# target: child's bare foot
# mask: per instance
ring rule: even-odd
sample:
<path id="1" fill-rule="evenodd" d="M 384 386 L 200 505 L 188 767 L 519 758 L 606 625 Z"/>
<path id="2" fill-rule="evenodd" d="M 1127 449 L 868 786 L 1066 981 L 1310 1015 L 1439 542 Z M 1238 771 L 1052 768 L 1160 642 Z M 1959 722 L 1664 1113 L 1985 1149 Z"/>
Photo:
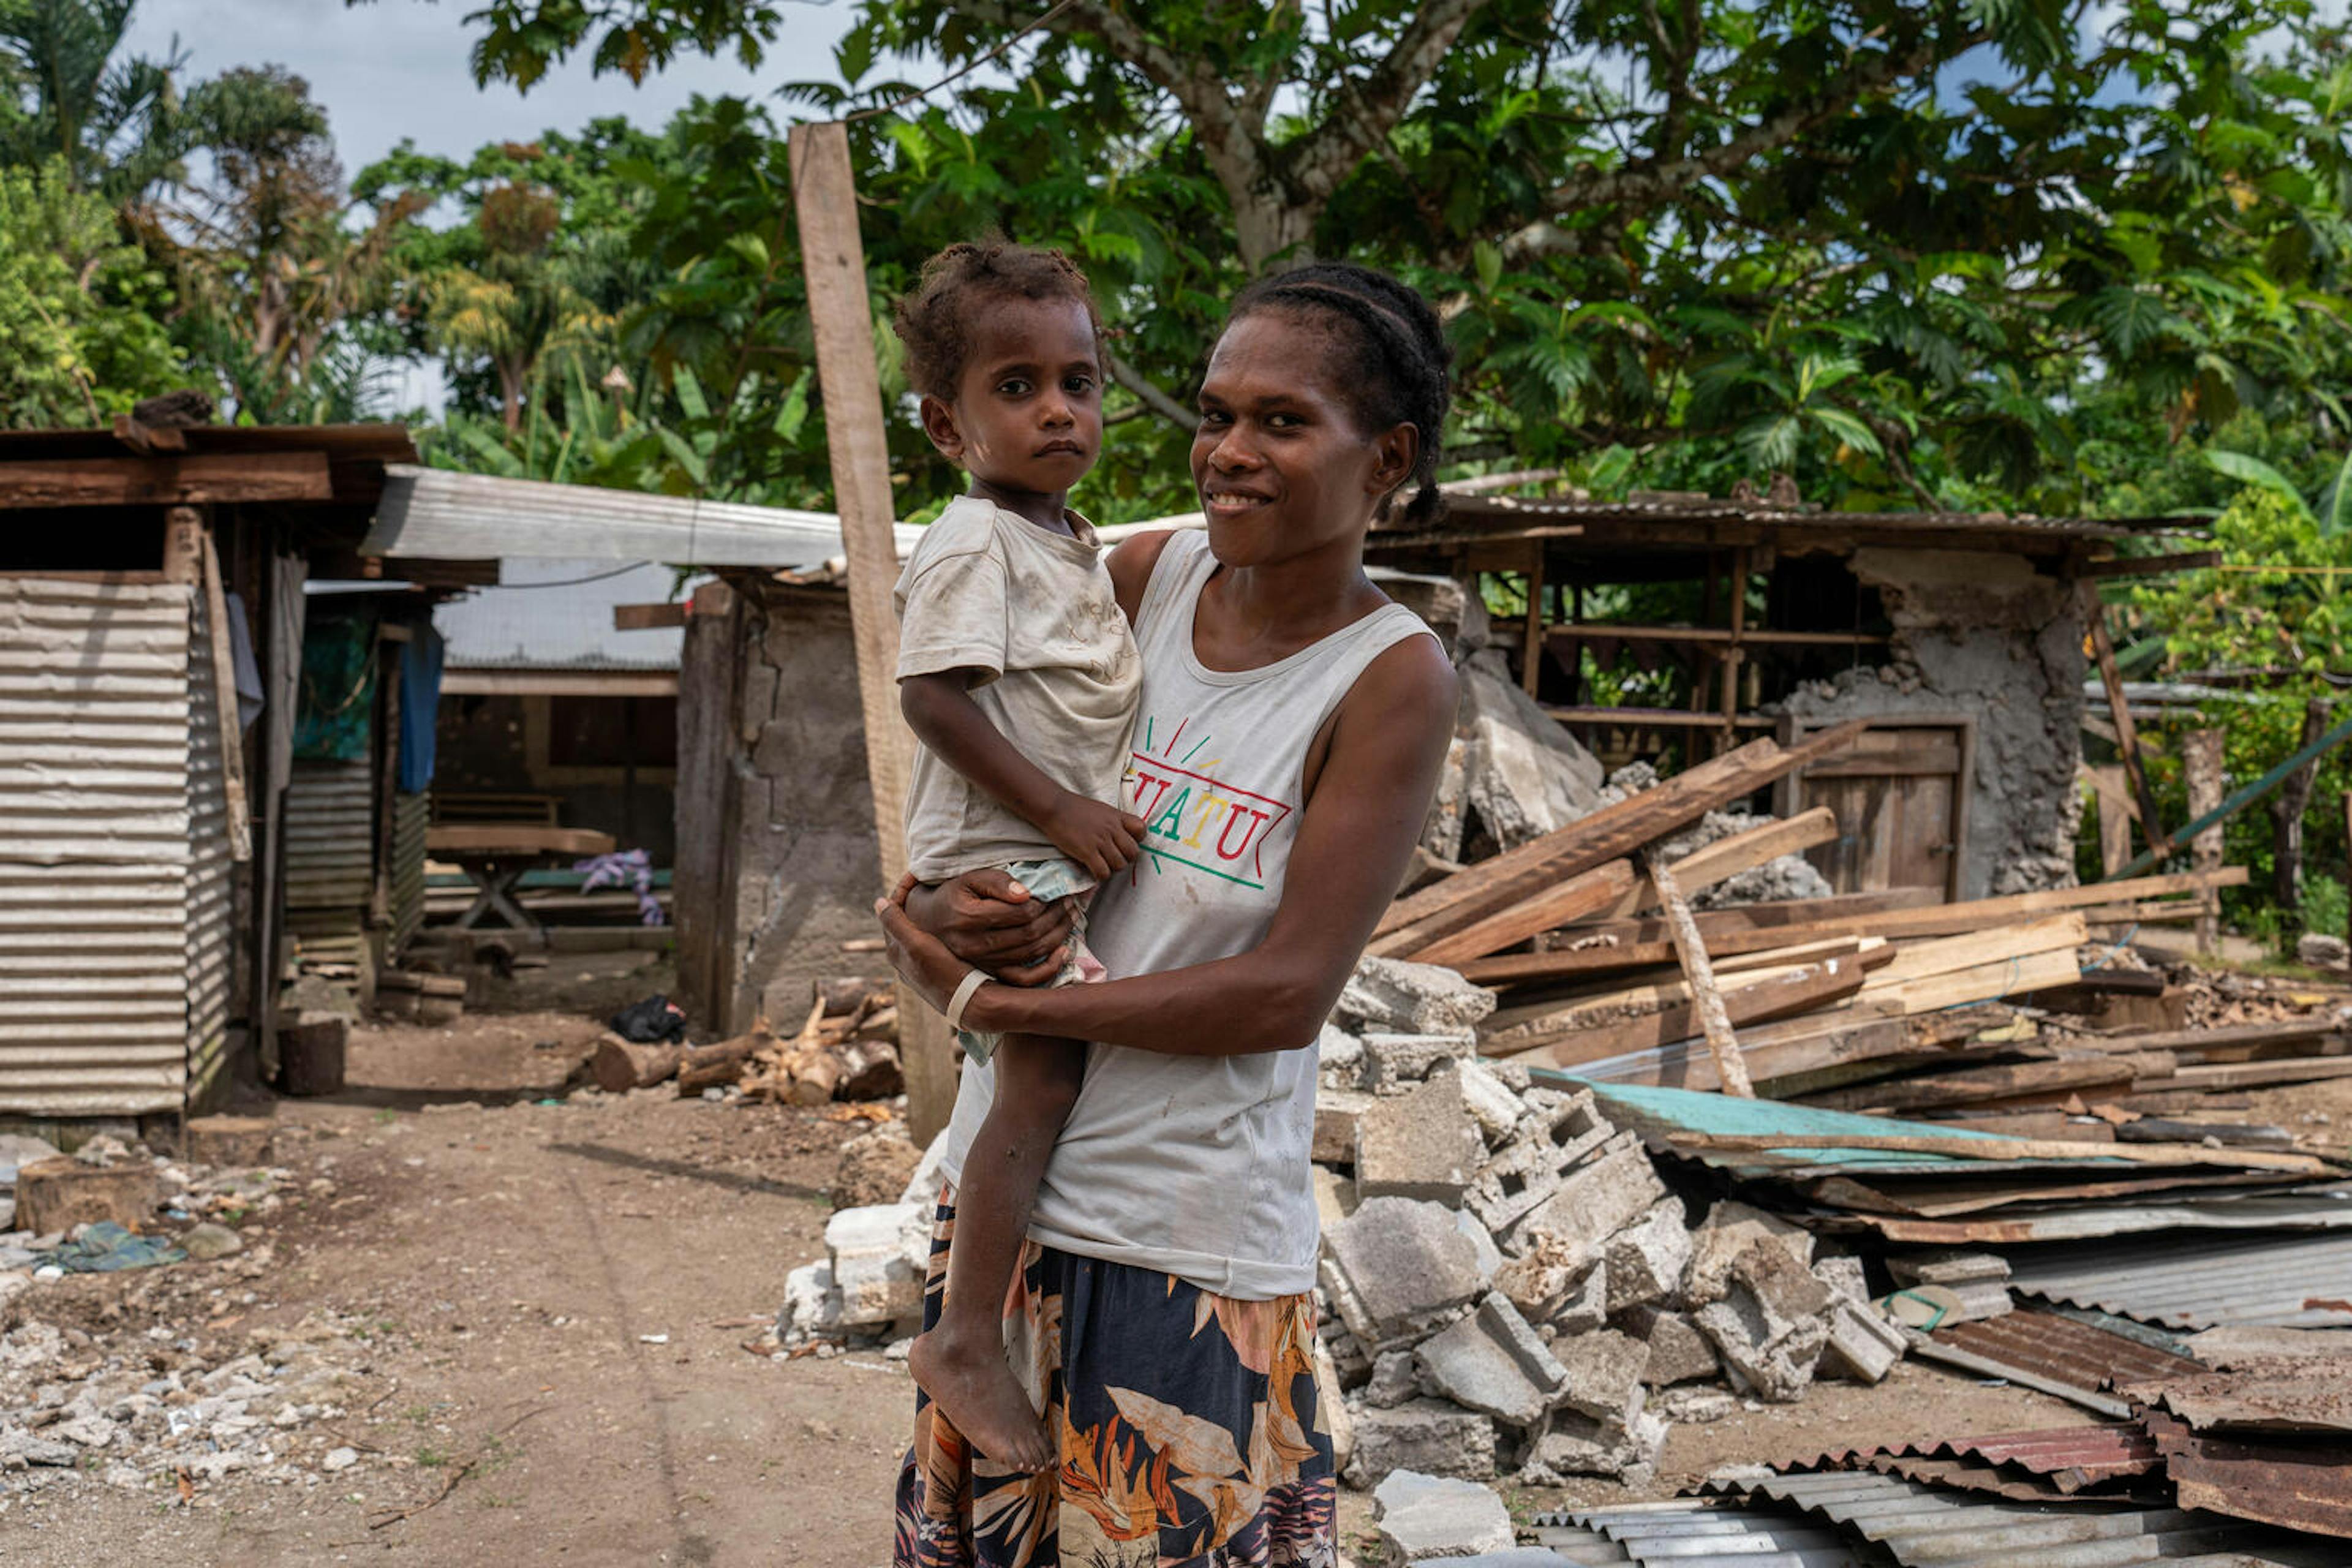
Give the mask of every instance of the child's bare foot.
<path id="1" fill-rule="evenodd" d="M 967 1347 L 950 1339 L 941 1326 L 921 1333 L 909 1349 L 908 1368 L 919 1386 L 943 1411 L 950 1424 L 991 1460 L 1027 1473 L 1040 1472 L 1054 1464 L 1055 1453 L 1045 1426 L 1006 1361 L 1001 1342 L 985 1342 Z"/>

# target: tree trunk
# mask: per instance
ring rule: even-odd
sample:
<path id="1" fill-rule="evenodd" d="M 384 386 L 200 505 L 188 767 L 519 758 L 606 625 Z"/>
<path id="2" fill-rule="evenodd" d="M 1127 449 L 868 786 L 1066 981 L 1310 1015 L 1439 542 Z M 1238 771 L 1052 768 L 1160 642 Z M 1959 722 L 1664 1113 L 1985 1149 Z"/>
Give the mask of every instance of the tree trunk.
<path id="1" fill-rule="evenodd" d="M 501 410 L 504 427 L 510 433 L 520 430 L 522 379 L 520 367 L 500 360 L 497 364 L 501 388 Z"/>
<path id="2" fill-rule="evenodd" d="M 2223 731 L 2210 729 L 2189 731 L 2182 737 L 2181 747 L 2189 819 L 2194 820 L 2219 807 L 2223 798 Z M 2192 868 L 2200 872 L 2218 870 L 2223 862 L 2223 829 L 2218 825 L 2197 835 L 2190 844 Z M 2219 894 L 2210 888 L 2201 895 L 2202 908 L 2196 927 L 2198 951 L 2210 953 L 2219 944 Z"/>
<path id="3" fill-rule="evenodd" d="M 2273 899 L 2283 910 L 2292 913 L 2300 910 L 2303 888 L 2304 825 L 2316 777 L 2318 762 L 2316 758 L 2288 776 L 2270 803 L 2273 844 Z M 2326 732 L 2331 703 L 2322 698 L 2307 700 L 2298 749 L 2309 746 Z"/>
<path id="4" fill-rule="evenodd" d="M 1276 188 L 1244 192 L 1229 190 L 1236 228 L 1236 249 L 1252 277 L 1300 265 L 1314 259 L 1308 240 L 1321 205 L 1310 208 L 1298 204 Z"/>

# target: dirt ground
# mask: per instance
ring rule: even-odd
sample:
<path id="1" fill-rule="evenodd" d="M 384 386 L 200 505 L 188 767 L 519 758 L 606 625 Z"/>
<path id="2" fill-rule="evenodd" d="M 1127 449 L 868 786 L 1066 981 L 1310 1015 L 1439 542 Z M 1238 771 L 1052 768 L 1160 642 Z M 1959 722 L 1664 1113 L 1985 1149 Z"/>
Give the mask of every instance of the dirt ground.
<path id="1" fill-rule="evenodd" d="M 294 1170 L 293 1190 L 329 1178 L 334 1194 L 283 1212 L 248 1244 L 270 1243 L 269 1268 L 193 1263 L 139 1275 L 72 1276 L 10 1303 L 104 1337 L 202 1327 L 216 1342 L 328 1310 L 360 1315 L 373 1327 L 341 1415 L 287 1435 L 286 1452 L 313 1461 L 336 1446 L 359 1449 L 359 1463 L 303 1488 L 231 1475 L 182 1498 L 78 1480 L 16 1497 L 0 1516 L 0 1560 L 13 1568 L 313 1564 L 332 1563 L 877 1565 L 888 1562 L 892 1489 L 913 1399 L 903 1368 L 876 1353 L 775 1363 L 742 1349 L 781 1301 L 786 1271 L 819 1253 L 837 1145 L 866 1128 L 807 1110 L 673 1100 L 659 1092 L 543 1102 L 595 1034 L 577 1012 L 470 1016 L 450 1030 L 367 1029 L 353 1039 L 352 1093 L 335 1101 L 279 1101 L 277 1162 Z M 2067 1424 L 2089 1418 L 2058 1401 L 1911 1363 L 1876 1390 L 1822 1384 L 1805 1402 L 1675 1428 L 1658 1482 L 1643 1494 L 1604 1483 L 1512 1498 L 1523 1518 L 1547 1506 L 1665 1496 L 1719 1464 L 1803 1457 L 1852 1444 Z M 2297 1131 L 2352 1128 L 2352 1083 L 2277 1096 Z M 1350 1496 L 1342 1514 L 1345 1542 L 1364 1542 L 1370 1501 Z M 450 1097 L 496 1088 L 511 1102 L 488 1105 Z"/>

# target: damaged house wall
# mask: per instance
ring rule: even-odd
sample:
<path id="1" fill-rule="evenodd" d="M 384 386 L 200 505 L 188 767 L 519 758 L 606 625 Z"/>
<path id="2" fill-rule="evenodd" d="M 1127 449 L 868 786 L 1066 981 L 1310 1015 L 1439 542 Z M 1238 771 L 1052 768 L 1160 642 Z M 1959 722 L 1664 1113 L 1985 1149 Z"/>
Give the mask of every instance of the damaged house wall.
<path id="1" fill-rule="evenodd" d="M 2084 626 L 2069 582 L 2042 573 L 2025 556 L 1988 552 L 1863 547 L 1850 560 L 1857 582 L 1879 591 L 1893 629 L 1885 663 L 1802 688 L 1785 700 L 1786 712 L 1812 720 L 1958 712 L 1974 719 L 1968 837 L 1959 896 L 1973 899 L 2072 884 L 2080 803 L 2074 782 L 2079 760 L 2084 673 Z"/>
<path id="2" fill-rule="evenodd" d="M 847 597 L 840 588 L 793 585 L 745 577 L 698 592 L 681 661 L 677 896 L 681 1000 L 698 1026 L 723 1037 L 743 1032 L 763 1012 L 795 1024 L 812 980 L 856 968 L 840 944 L 877 934 L 871 906 L 880 878 Z M 764 1003 L 771 992 L 794 998 L 779 1011 Z"/>

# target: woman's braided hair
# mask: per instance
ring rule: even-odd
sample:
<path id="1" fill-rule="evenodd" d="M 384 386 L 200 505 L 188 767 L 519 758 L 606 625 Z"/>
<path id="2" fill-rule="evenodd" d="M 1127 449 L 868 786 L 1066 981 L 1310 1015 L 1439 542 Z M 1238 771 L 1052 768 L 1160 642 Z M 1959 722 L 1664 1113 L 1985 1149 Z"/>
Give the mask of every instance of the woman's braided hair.
<path id="1" fill-rule="evenodd" d="M 1346 263 L 1318 263 L 1272 275 L 1251 285 L 1237 298 L 1228 322 L 1259 310 L 1312 311 L 1346 324 L 1342 383 L 1359 422 L 1370 431 L 1410 423 L 1419 434 L 1418 456 L 1409 481 L 1415 487 L 1401 515 L 1406 525 L 1431 521 L 1442 502 L 1433 477 L 1440 460 L 1442 432 L 1451 396 L 1451 349 L 1435 311 L 1416 289 L 1382 272 Z M 1385 522 L 1395 497 L 1383 497 L 1375 513 Z"/>
<path id="2" fill-rule="evenodd" d="M 1025 247 L 994 237 L 979 243 L 961 243 L 945 247 L 925 262 L 916 289 L 895 301 L 892 323 L 905 348 L 907 378 L 918 393 L 950 402 L 956 396 L 968 349 L 967 324 L 975 298 L 985 295 L 1038 300 L 1068 299 L 1085 306 L 1098 342 L 1103 331 L 1085 274 L 1060 250 Z"/>

